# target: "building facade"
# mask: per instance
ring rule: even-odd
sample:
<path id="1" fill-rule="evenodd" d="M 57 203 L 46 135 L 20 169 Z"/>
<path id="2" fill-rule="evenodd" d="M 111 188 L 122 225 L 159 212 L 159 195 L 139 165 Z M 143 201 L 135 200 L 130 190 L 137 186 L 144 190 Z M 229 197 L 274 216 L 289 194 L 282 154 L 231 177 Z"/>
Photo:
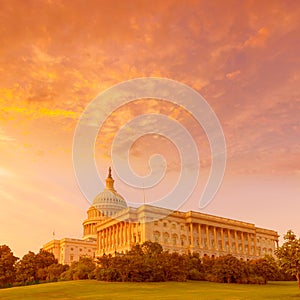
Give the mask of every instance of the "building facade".
<path id="1" fill-rule="evenodd" d="M 83 256 L 95 257 L 96 247 L 96 240 L 86 240 L 70 238 L 64 238 L 60 240 L 50 240 L 47 244 L 43 245 L 43 249 L 49 252 L 54 254 L 54 256 L 58 261 L 58 263 L 70 265 L 73 261 L 77 261 Z"/>
<path id="2" fill-rule="evenodd" d="M 278 235 L 276 231 L 255 227 L 254 224 L 244 222 L 210 215 L 192 211 L 186 212 L 172 211 L 148 205 L 143 205 L 138 208 L 128 208 L 118 213 L 115 217 L 104 220 L 96 226 L 97 236 L 97 244 L 96 257 L 105 254 L 124 253 L 130 249 L 134 244 L 141 243 L 149 240 L 160 243 L 164 250 L 175 251 L 180 253 L 197 252 L 201 255 L 218 256 L 229 254 L 245 259 L 258 258 L 266 254 L 273 255 L 275 250 L 278 245 Z"/>
<path id="3" fill-rule="evenodd" d="M 114 189 L 114 181 L 111 175 L 111 168 L 106 181 L 106 188 L 94 200 L 92 205 L 87 212 L 88 217 L 83 223 L 83 239 L 70 239 L 54 240 L 44 245 L 43 249 L 52 252 L 61 263 L 70 263 L 77 260 L 83 255 L 94 257 L 110 254 L 114 255 L 125 253 L 130 250 L 133 245 L 149 241 L 157 242 L 161 244 L 164 250 L 175 251 L 181 253 L 196 252 L 201 255 L 218 256 L 229 254 L 245 259 L 251 259 L 261 257 L 266 254 L 273 255 L 275 250 L 278 246 L 278 235 L 276 231 L 256 227 L 254 224 L 191 211 L 187 212 L 175 211 L 148 205 L 143 205 L 137 208 L 127 207 L 126 200 Z"/>

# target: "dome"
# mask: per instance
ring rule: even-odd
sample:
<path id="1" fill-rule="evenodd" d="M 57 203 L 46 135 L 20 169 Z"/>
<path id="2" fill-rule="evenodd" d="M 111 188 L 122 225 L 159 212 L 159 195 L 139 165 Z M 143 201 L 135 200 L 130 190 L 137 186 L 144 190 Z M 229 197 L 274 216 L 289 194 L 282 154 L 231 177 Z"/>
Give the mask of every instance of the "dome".
<path id="1" fill-rule="evenodd" d="M 117 192 L 114 188 L 114 181 L 111 175 L 111 168 L 109 168 L 109 172 L 108 176 L 106 180 L 106 187 L 101 193 L 96 196 L 92 204 L 92 206 L 96 208 L 101 214 L 102 215 L 107 216 L 111 216 L 118 212 L 119 211 L 124 209 L 128 207 L 127 206 L 126 202 L 123 197 L 119 194 Z"/>

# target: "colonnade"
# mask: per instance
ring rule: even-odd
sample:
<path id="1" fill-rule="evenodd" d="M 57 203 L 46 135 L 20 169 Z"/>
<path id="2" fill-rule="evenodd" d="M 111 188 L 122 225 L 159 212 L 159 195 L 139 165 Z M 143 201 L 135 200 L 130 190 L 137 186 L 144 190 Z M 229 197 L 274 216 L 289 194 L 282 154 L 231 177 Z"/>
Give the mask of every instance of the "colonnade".
<path id="1" fill-rule="evenodd" d="M 174 248 L 175 251 L 186 251 L 206 253 L 210 255 L 216 254 L 217 255 L 231 254 L 238 255 L 242 257 L 254 257 L 261 256 L 265 254 L 273 254 L 275 249 L 275 243 L 279 242 L 274 238 L 257 234 L 255 229 L 239 227 L 241 228 L 215 226 L 210 224 L 203 224 L 191 222 L 185 223 L 184 230 L 181 223 L 169 229 L 162 226 L 157 226 L 146 223 L 134 223 L 121 221 L 102 229 L 98 227 L 97 238 L 97 243 L 98 255 L 102 255 L 106 253 L 122 252 L 131 249 L 132 244 L 142 243 L 147 240 L 158 241 L 165 249 L 170 249 Z M 164 239 L 165 236 L 171 237 L 175 236 L 180 237 L 185 236 L 187 241 L 183 243 L 174 239 Z"/>
<path id="2" fill-rule="evenodd" d="M 124 249 L 129 250 L 133 244 L 137 243 L 141 243 L 145 241 L 144 233 L 143 228 L 144 224 L 138 223 L 120 222 L 103 229 L 102 229 L 97 232 L 97 249 L 101 252 L 106 253 L 110 253 L 113 251 L 120 251 L 120 250 L 124 251 Z"/>
<path id="3" fill-rule="evenodd" d="M 239 228 L 236 229 L 196 223 L 189 223 L 189 246 L 191 251 L 204 250 L 223 252 L 235 254 L 257 256 L 265 254 L 273 254 L 275 247 L 275 239 L 263 237 L 257 235 L 255 231 L 239 229 Z M 278 242 L 276 239 L 276 245 L 278 248 Z"/>
<path id="4" fill-rule="evenodd" d="M 89 223 L 91 224 L 85 224 L 84 227 L 84 235 L 89 235 L 97 233 L 95 231 L 95 225 L 97 224 L 93 223 Z"/>

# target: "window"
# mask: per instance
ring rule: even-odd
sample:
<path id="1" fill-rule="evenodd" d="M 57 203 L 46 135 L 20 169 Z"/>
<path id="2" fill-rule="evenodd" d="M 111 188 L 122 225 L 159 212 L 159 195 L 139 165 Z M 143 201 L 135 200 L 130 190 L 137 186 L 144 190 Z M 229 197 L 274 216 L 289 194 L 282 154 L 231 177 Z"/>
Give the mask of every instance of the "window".
<path id="1" fill-rule="evenodd" d="M 74 256 L 72 255 L 70 255 L 70 261 L 73 261 L 74 260 Z"/>
<path id="2" fill-rule="evenodd" d="M 164 227 L 167 227 L 167 223 L 165 221 L 163 224 Z"/>
<path id="3" fill-rule="evenodd" d="M 82 250 L 80 247 L 79 251 L 81 252 Z"/>
<path id="4" fill-rule="evenodd" d="M 172 242 L 175 247 L 176 244 L 176 236 L 173 236 L 172 238 Z"/>
<path id="5" fill-rule="evenodd" d="M 164 243 L 168 243 L 169 236 L 168 233 L 164 233 L 163 239 L 164 241 Z"/>
<path id="6" fill-rule="evenodd" d="M 156 221 L 155 220 L 154 225 L 158 225 L 158 221 Z"/>
<path id="7" fill-rule="evenodd" d="M 218 248 L 221 249 L 222 249 L 222 241 L 218 241 Z"/>
<path id="8" fill-rule="evenodd" d="M 172 229 L 176 229 L 176 224 L 172 224 Z"/>
<path id="9" fill-rule="evenodd" d="M 181 225 L 181 230 L 184 230 L 184 225 Z"/>
<path id="10" fill-rule="evenodd" d="M 160 234 L 158 231 L 156 231 L 153 233 L 154 239 L 155 242 L 159 242 L 159 238 Z"/>
<path id="11" fill-rule="evenodd" d="M 75 249 L 72 248 L 69 250 L 73 251 Z"/>

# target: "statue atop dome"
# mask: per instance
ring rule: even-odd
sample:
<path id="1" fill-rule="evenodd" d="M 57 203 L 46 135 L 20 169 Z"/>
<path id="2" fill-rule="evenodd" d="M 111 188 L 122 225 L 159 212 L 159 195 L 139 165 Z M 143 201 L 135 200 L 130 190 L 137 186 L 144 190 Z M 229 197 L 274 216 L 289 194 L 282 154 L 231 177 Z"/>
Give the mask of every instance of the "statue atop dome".
<path id="1" fill-rule="evenodd" d="M 111 174 L 111 167 L 109 167 L 108 176 L 106 179 L 106 189 L 110 190 L 115 191 L 114 186 L 114 181 Z"/>

